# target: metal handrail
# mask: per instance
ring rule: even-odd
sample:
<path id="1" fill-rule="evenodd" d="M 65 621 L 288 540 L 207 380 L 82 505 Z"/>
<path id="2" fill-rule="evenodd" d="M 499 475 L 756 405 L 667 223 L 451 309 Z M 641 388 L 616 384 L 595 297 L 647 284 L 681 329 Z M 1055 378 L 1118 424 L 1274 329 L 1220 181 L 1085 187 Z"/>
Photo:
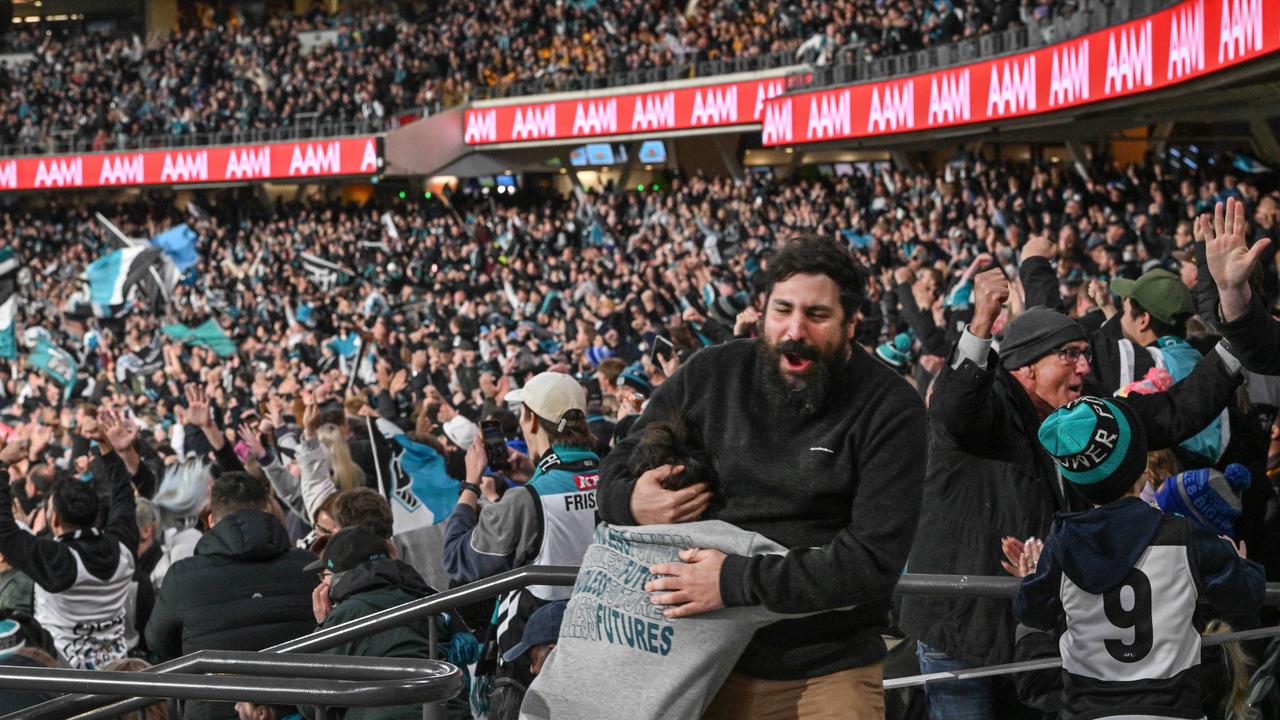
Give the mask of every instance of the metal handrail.
<path id="1" fill-rule="evenodd" d="M 570 586 L 575 582 L 579 568 L 571 566 L 541 566 L 517 568 L 485 579 L 391 608 L 268 648 L 262 653 L 296 653 L 320 651 L 416 620 L 495 597 L 503 593 L 533 585 Z M 1014 577 L 918 574 L 906 573 L 899 579 L 894 595 L 952 596 L 1002 599 L 1013 598 L 1017 593 L 1022 580 Z M 103 706 L 108 699 L 93 695 L 79 694 L 64 696 L 0 718 L 0 720 L 49 720 L 74 716 L 84 720 L 105 720 L 149 704 L 147 699 L 122 700 Z M 194 654 L 155 665 L 143 672 L 169 673 L 187 670 L 193 662 Z M 1280 583 L 1269 583 L 1266 588 L 1265 604 L 1280 605 Z"/>
<path id="2" fill-rule="evenodd" d="M 293 653 L 318 652 L 429 616 L 452 610 L 459 606 L 490 599 L 503 593 L 533 585 L 572 585 L 576 578 L 578 568 L 567 566 L 541 566 L 520 568 L 356 619 L 265 649 L 261 653 Z M 146 698 L 117 701 L 104 706 L 111 699 L 97 695 L 77 694 L 63 696 L 6 716 L 0 720 L 33 720 L 74 717 L 107 719 L 145 706 L 151 701 Z M 187 671 L 197 663 L 197 653 L 158 664 L 140 672 L 167 673 Z"/>
<path id="3" fill-rule="evenodd" d="M 452 699 L 463 689 L 462 670 L 446 662 L 422 659 L 342 658 L 336 664 L 334 656 L 296 654 L 272 659 L 259 657 L 257 653 L 217 651 L 203 651 L 194 654 L 196 661 L 188 673 L 150 674 L 138 672 L 34 668 L 0 665 L 0 688 L 39 691 L 89 691 L 107 695 L 131 697 L 141 695 L 168 699 L 348 707 L 371 707 L 429 703 Z"/>
<path id="4" fill-rule="evenodd" d="M 1048 657 L 1005 664 L 938 672 L 895 678 L 884 678 L 883 683 L 883 690 L 890 690 L 927 685 L 932 683 L 984 678 L 1043 670 L 1049 670 L 1061 667 L 1062 661 L 1060 657 Z M 1228 633 L 1223 633 L 1201 636 L 1201 647 L 1210 647 L 1235 642 L 1243 642 L 1280 636 L 1280 626 L 1275 626 Z"/>
<path id="5" fill-rule="evenodd" d="M 906 573 L 901 578 L 895 590 L 895 595 L 949 596 L 989 598 L 994 599 L 1011 599 L 1016 596 L 1022 582 L 1020 578 L 1009 576 L 979 576 L 922 574 Z M 1280 583 L 1266 583 L 1263 605 L 1280 605 Z"/>

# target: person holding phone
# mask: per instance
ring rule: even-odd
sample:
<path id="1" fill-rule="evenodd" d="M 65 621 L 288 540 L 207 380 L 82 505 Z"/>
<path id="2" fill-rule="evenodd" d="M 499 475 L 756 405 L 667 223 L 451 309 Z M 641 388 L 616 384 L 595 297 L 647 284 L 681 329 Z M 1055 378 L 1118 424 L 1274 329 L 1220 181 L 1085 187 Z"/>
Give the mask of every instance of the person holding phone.
<path id="1" fill-rule="evenodd" d="M 484 471 L 502 450 L 482 432 L 472 441 L 467 453 L 467 472 L 456 507 L 445 522 L 444 561 L 447 572 L 456 582 L 472 582 L 517 567 L 532 565 L 578 565 L 591 542 L 596 521 L 595 489 L 601 461 L 594 451 L 595 441 L 587 421 L 587 392 L 567 373 L 545 372 L 533 377 L 525 386 L 506 395 L 506 402 L 519 407 L 519 427 L 531 453 L 527 456 L 510 450 L 506 456 L 507 472 L 517 479 L 528 478 L 524 484 L 511 488 L 499 500 L 490 477 Z M 533 586 L 504 595 L 498 602 L 497 632 L 485 654 L 492 661 L 477 670 L 477 675 L 488 673 L 500 678 L 512 678 L 523 688 L 533 679 L 527 655 L 508 663 L 500 657 L 520 642 L 527 619 L 543 604 L 569 598 L 571 587 Z M 489 502 L 481 506 L 479 499 L 483 494 Z M 516 686 L 503 683 L 504 692 Z"/>

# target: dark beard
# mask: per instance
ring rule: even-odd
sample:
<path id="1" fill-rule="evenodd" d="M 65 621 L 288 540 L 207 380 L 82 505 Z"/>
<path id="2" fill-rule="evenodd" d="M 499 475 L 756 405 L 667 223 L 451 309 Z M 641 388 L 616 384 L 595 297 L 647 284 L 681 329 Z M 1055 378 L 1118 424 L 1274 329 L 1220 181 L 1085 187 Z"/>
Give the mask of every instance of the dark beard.
<path id="1" fill-rule="evenodd" d="M 827 352 L 820 351 L 799 341 L 787 341 L 775 346 L 762 338 L 758 344 L 760 387 L 772 413 L 788 414 L 804 418 L 812 415 L 822 408 L 838 372 L 847 361 L 847 346 L 838 346 Z M 804 374 L 795 377 L 795 381 L 788 381 L 781 369 L 782 356 L 789 353 L 814 362 Z"/>

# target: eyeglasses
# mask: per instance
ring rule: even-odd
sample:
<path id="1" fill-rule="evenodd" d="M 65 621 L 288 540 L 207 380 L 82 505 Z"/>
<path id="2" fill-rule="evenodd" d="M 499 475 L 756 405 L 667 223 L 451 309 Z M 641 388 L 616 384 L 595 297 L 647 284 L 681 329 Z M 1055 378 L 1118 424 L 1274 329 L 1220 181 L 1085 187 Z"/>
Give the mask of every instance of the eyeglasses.
<path id="1" fill-rule="evenodd" d="M 1065 347 L 1056 350 L 1054 354 L 1065 363 L 1071 365 L 1075 365 L 1082 358 L 1091 365 L 1093 357 L 1091 350 L 1087 348 L 1083 349 L 1075 347 Z"/>
<path id="2" fill-rule="evenodd" d="M 329 570 L 323 570 L 317 573 L 317 575 L 319 582 L 323 583 L 331 578 L 336 574 Z"/>

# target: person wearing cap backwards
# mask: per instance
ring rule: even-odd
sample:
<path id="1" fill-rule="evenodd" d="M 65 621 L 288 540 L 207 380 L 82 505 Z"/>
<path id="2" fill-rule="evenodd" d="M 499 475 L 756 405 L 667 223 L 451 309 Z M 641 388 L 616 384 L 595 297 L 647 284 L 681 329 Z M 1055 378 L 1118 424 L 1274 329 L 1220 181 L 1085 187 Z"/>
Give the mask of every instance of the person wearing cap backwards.
<path id="1" fill-rule="evenodd" d="M 1046 307 L 1033 307 L 1006 325 L 998 353 L 992 349 L 992 329 L 1009 295 L 1009 282 L 999 268 L 976 276 L 974 315 L 934 384 L 930 409 L 930 453 L 921 524 L 907 567 L 912 573 L 1000 575 L 1000 554 L 992 552 L 1006 535 L 1021 538 L 1044 537 L 1054 512 L 1082 509 L 1088 505 L 1058 474 L 1048 454 L 1034 443 L 1034 434 L 1042 419 L 1081 396 L 1090 367 L 1090 347 L 1084 326 Z M 912 596 L 903 598 L 899 627 L 916 640 L 923 673 L 1012 662 L 1015 624 L 1008 600 Z M 1167 392 L 1130 396 L 1126 401 L 1145 427 L 1147 444 L 1153 451 L 1168 448 L 1196 434 L 1230 403 L 1241 380 L 1238 361 L 1220 346 Z M 983 718 L 997 716 L 1015 706 L 1011 680 L 973 679 L 925 686 L 932 718 Z"/>
<path id="2" fill-rule="evenodd" d="M 444 563 L 451 577 L 458 582 L 470 582 L 518 567 L 530 565 L 578 565 L 591 542 L 596 520 L 596 488 L 600 460 L 592 449 L 595 443 L 586 419 L 587 399 L 584 388 L 568 374 L 547 371 L 531 378 L 525 386 L 507 395 L 507 403 L 520 405 L 519 424 L 531 456 L 511 452 L 511 476 L 528 478 L 524 484 L 510 489 L 497 501 L 480 506 L 479 498 L 496 499 L 492 477 L 485 473 L 486 457 L 482 436 L 475 438 L 467 454 L 467 474 L 457 504 L 445 524 Z M 518 644 L 527 619 L 544 603 L 569 598 L 570 587 L 532 586 L 500 597 L 494 627 L 498 629 L 488 654 L 497 653 L 495 677 L 511 679 L 525 687 L 531 679 L 527 655 L 510 664 L 499 656 Z"/>
<path id="3" fill-rule="evenodd" d="M 1205 627 L 1197 615 L 1197 603 L 1210 605 L 1220 614 L 1238 617 L 1259 611 L 1266 591 L 1262 566 L 1246 559 L 1244 549 L 1183 517 L 1164 513 L 1140 500 L 1148 441 L 1141 417 L 1125 400 L 1082 397 L 1049 415 L 1037 430 L 1038 444 L 1052 456 L 1062 476 L 1093 508 L 1056 517 L 1041 551 L 1024 552 L 1019 564 L 1025 576 L 1014 604 L 1015 615 L 1025 626 L 1058 635 L 1064 680 L 1061 718 L 1202 718 L 1207 697 L 1219 694 L 1221 681 L 1201 671 L 1201 633 Z"/>
<path id="4" fill-rule="evenodd" d="M 394 558 L 389 540 L 362 526 L 350 526 L 338 531 L 326 545 L 321 558 L 306 566 L 304 570 L 317 573 L 332 605 L 322 617 L 317 615 L 322 630 L 431 595 L 435 592 L 409 564 Z M 325 651 L 330 654 L 366 657 L 427 659 L 431 657 L 429 622 L 437 623 L 441 657 L 463 668 L 475 659 L 478 649 L 473 638 L 456 615 L 446 613 L 441 617 L 392 627 L 370 636 L 358 638 Z M 422 705 L 388 707 L 349 708 L 343 717 L 347 720 L 417 720 L 422 717 Z M 448 717 L 457 720 L 470 717 L 466 687 L 448 703 Z M 300 706 L 300 711 L 309 718 L 313 708 Z M 473 650 L 470 654 L 459 650 L 469 644 Z"/>
<path id="5" fill-rule="evenodd" d="M 806 618 L 781 620 L 757 629 L 707 710 L 707 718 L 884 718 L 883 662 L 889 601 L 915 534 L 925 468 L 925 411 L 917 391 L 852 340 L 868 274 L 844 247 L 830 239 L 800 235 L 769 259 L 761 336 L 702 349 L 657 389 L 631 433 L 607 456 L 601 478 L 600 515 L 610 525 L 629 526 L 720 520 L 778 543 L 786 553 L 752 555 L 689 547 L 680 550 L 680 561 L 652 565 L 644 589 L 669 619 L 713 627 L 721 608 L 756 608 L 783 614 L 815 613 Z M 683 469 L 669 465 L 634 474 L 629 465 L 647 425 L 674 416 L 682 417 L 714 462 L 720 484 L 712 512 L 710 489 L 702 482 L 669 491 L 662 482 Z"/>

